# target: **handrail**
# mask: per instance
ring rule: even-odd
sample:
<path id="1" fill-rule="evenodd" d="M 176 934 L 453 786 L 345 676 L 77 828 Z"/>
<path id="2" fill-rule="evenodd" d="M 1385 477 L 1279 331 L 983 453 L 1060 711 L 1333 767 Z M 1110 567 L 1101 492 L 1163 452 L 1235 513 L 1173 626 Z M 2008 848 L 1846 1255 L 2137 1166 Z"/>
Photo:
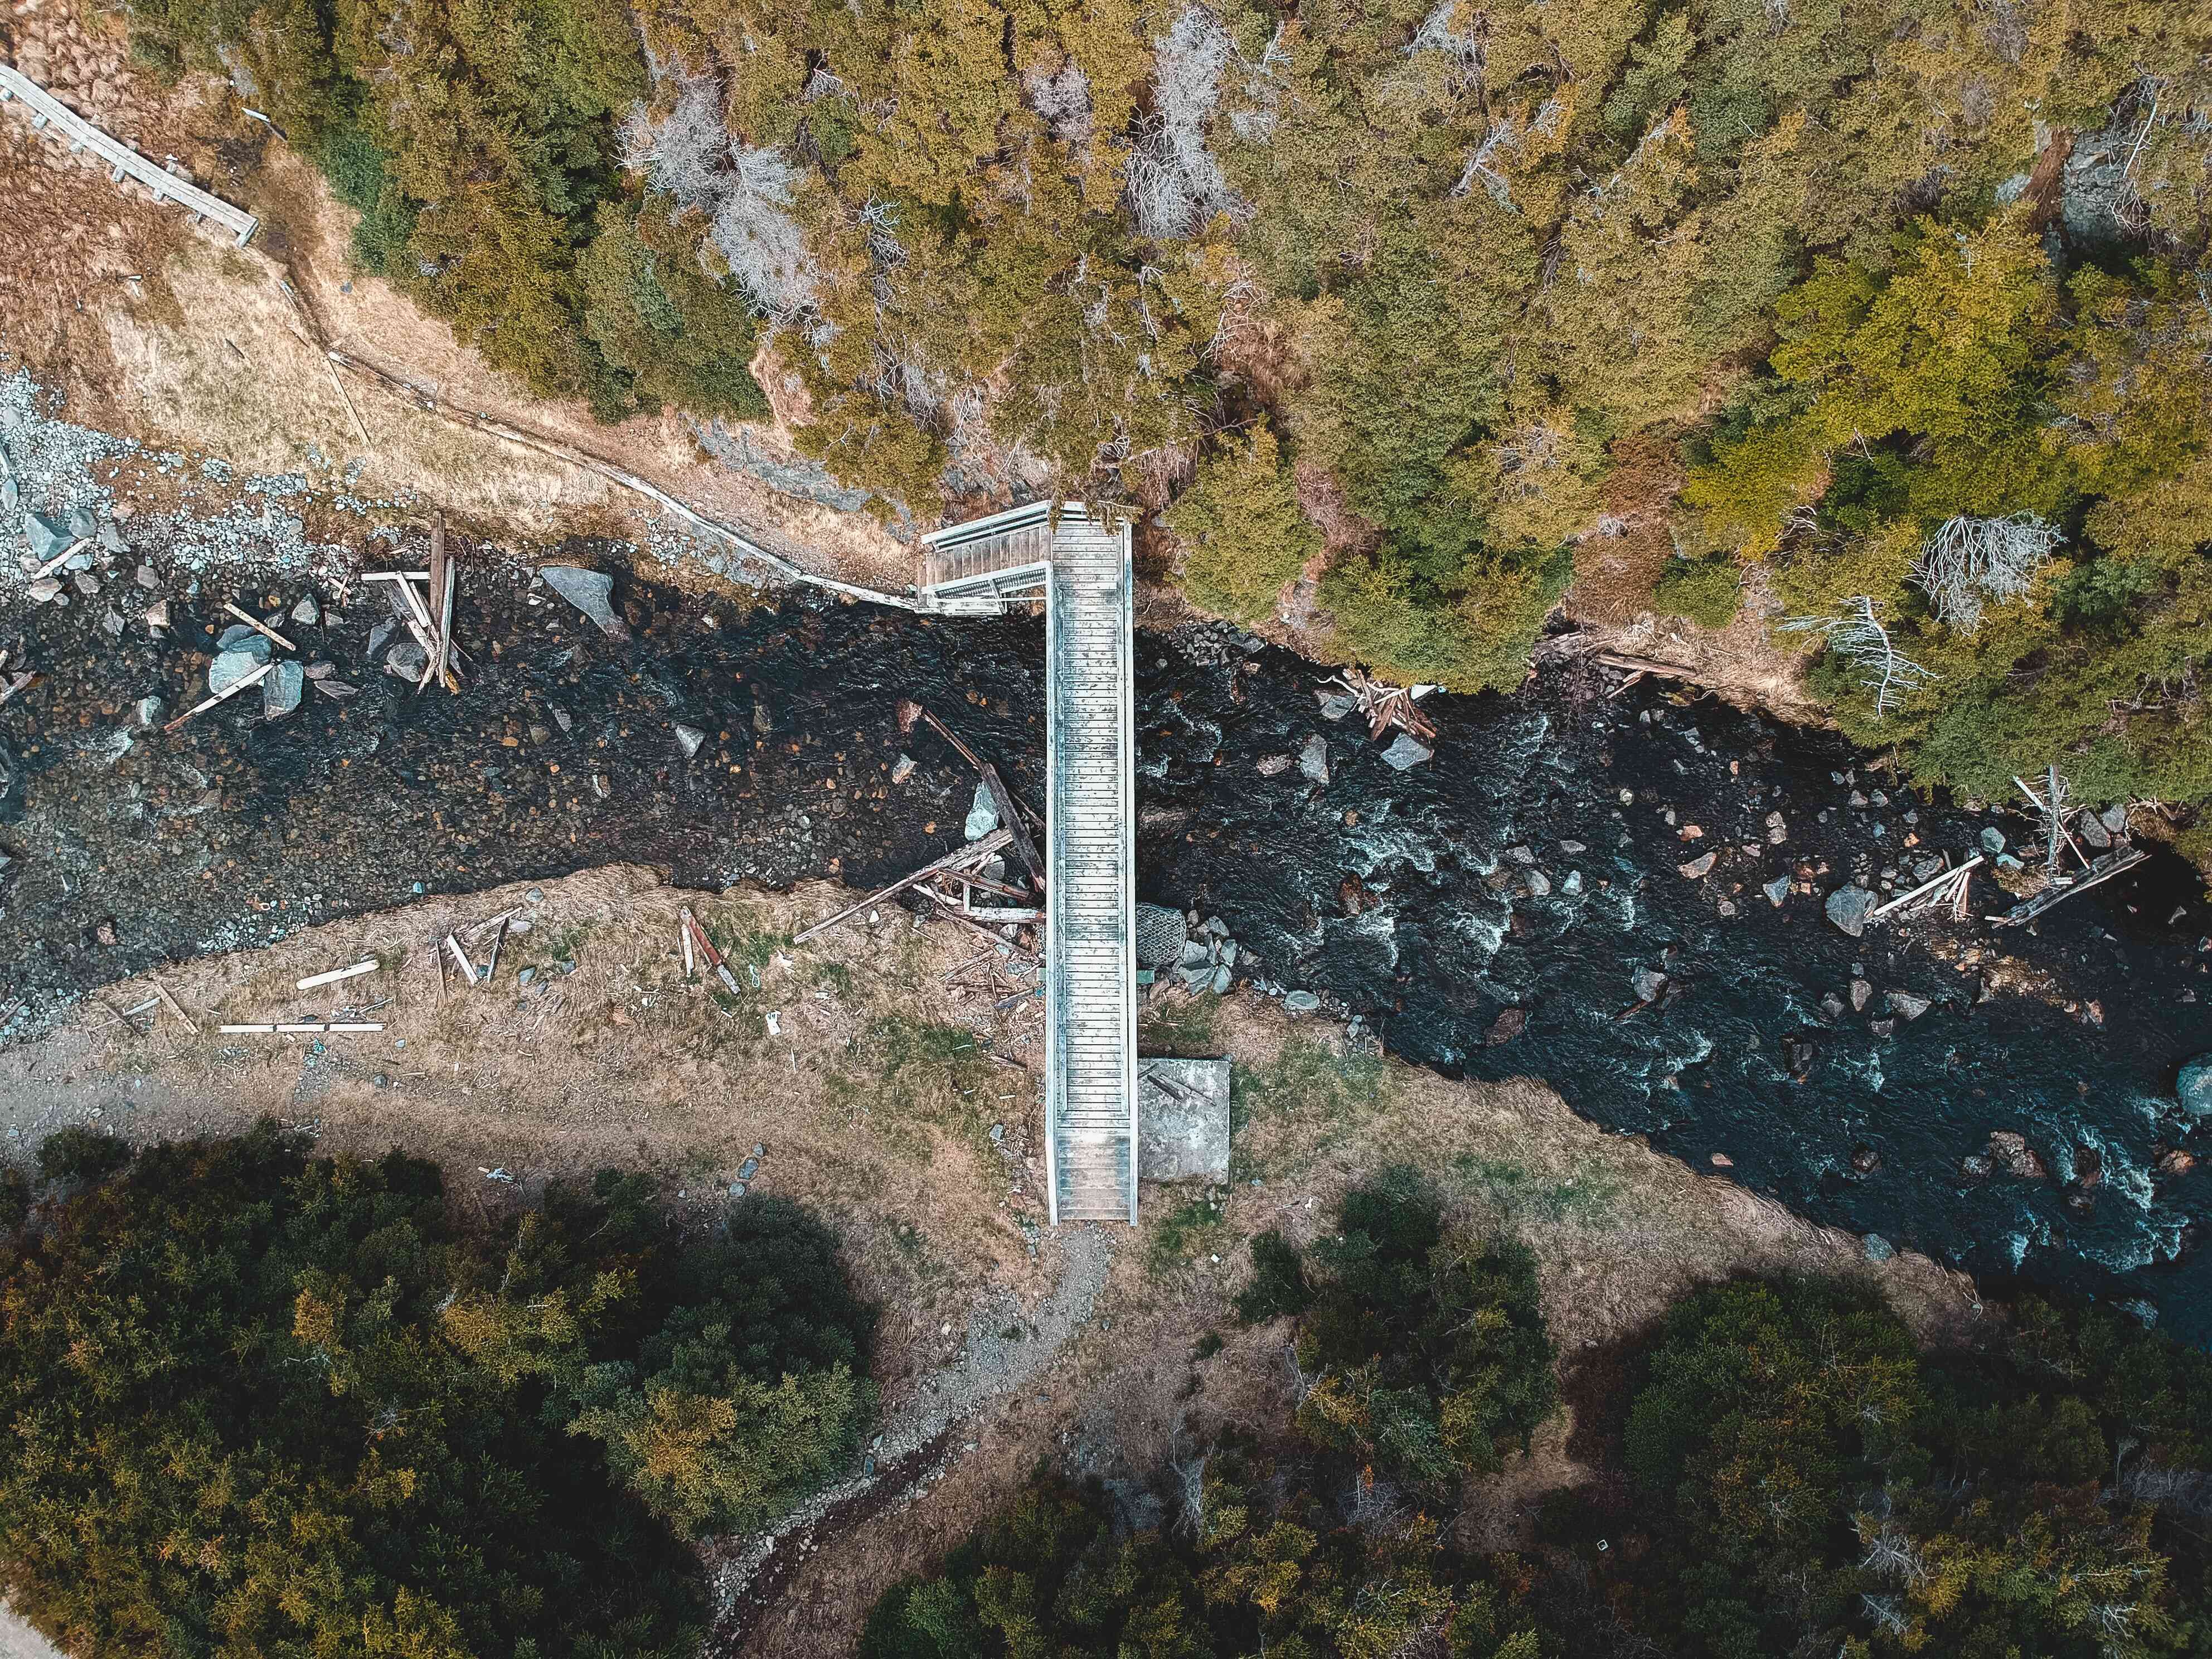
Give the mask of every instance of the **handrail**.
<path id="1" fill-rule="evenodd" d="M 259 224 L 257 216 L 168 172 L 166 167 L 84 119 L 9 65 L 0 64 L 0 104 L 19 97 L 32 112 L 34 130 L 56 124 L 71 138 L 71 150 L 91 149 L 109 164 L 112 180 L 118 183 L 128 173 L 151 191 L 156 201 L 175 200 L 198 217 L 212 218 L 234 233 L 240 247 L 246 245 Z"/>

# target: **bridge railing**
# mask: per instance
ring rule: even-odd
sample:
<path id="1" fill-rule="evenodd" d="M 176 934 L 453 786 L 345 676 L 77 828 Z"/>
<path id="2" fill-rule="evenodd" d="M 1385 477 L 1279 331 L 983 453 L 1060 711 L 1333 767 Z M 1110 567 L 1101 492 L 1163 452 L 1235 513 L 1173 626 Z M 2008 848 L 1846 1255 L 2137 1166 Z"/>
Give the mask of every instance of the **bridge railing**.
<path id="1" fill-rule="evenodd" d="M 34 130 L 57 126 L 68 137 L 72 151 L 91 150 L 108 164 L 112 179 L 118 183 L 126 176 L 137 179 L 159 201 L 176 201 L 196 216 L 214 220 L 235 234 L 239 246 L 246 246 L 258 226 L 257 216 L 173 174 L 162 165 L 88 122 L 10 66 L 0 65 L 0 103 L 19 99 L 31 112 Z"/>

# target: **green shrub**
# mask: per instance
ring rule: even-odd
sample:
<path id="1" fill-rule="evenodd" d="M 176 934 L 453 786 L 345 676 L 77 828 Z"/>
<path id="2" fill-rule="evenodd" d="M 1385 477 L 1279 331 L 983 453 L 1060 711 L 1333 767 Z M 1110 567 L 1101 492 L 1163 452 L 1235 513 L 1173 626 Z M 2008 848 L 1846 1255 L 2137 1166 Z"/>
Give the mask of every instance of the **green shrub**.
<path id="1" fill-rule="evenodd" d="M 1665 614 L 1679 616 L 1704 628 L 1717 629 L 1725 627 L 1735 616 L 1741 605 L 1741 585 L 1738 568 L 1732 557 L 1695 560 L 1671 559 L 1655 586 L 1654 597 L 1656 607 Z"/>
<path id="2" fill-rule="evenodd" d="M 374 1163 L 309 1158 L 307 1143 L 265 1122 L 246 1138 L 154 1146 L 118 1178 L 79 1192 L 0 1267 L 0 1565 L 15 1608 L 72 1651 L 187 1653 L 512 1655 L 520 1659 L 674 1659 L 697 1652 L 707 1613 L 698 1562 L 665 1524 L 759 1523 L 848 1463 L 870 1404 L 864 1371 L 871 1317 L 841 1278 L 830 1237 L 792 1207 L 749 1200 L 722 1243 L 685 1251 L 659 1216 L 651 1182 L 605 1171 L 586 1189 L 557 1185 L 495 1231 L 459 1227 L 434 1166 L 394 1154 Z"/>
<path id="3" fill-rule="evenodd" d="M 1225 438 L 1219 451 L 1201 465 L 1195 482 L 1162 519 L 1184 545 L 1180 586 L 1193 605 L 1249 625 L 1273 619 L 1280 589 L 1296 578 L 1322 544 L 1322 536 L 1298 506 L 1294 484 L 1273 429 L 1263 422 L 1255 427 L 1248 439 Z"/>
<path id="4" fill-rule="evenodd" d="M 0 1165 L 0 1231 L 11 1231 L 20 1226 L 27 1215 L 31 1202 L 31 1182 L 23 1171 L 11 1165 Z"/>
<path id="5" fill-rule="evenodd" d="M 82 1126 L 71 1126 L 52 1133 L 41 1143 L 36 1157 L 40 1175 L 48 1181 L 100 1182 L 129 1164 L 133 1154 L 125 1142 Z"/>
<path id="6" fill-rule="evenodd" d="M 1322 1281 L 1297 1334 L 1297 1363 L 1314 1377 L 1297 1413 L 1297 1425 L 1320 1444 L 1367 1457 L 1406 1475 L 1426 1479 L 1496 1470 L 1515 1443 L 1525 1449 L 1557 1401 L 1553 1351 L 1540 1310 L 1533 1260 L 1517 1243 L 1466 1238 L 1446 1229 L 1435 1193 L 1413 1171 L 1397 1169 L 1347 1193 L 1339 1205 L 1339 1232 L 1317 1243 L 1310 1254 Z"/>
<path id="7" fill-rule="evenodd" d="M 1278 1231 L 1271 1229 L 1255 1237 L 1249 1244 L 1254 1269 L 1247 1287 L 1234 1300 L 1238 1318 L 1247 1324 L 1258 1323 L 1282 1315 L 1304 1313 L 1312 1304 L 1312 1291 L 1306 1279 L 1301 1254 Z"/>

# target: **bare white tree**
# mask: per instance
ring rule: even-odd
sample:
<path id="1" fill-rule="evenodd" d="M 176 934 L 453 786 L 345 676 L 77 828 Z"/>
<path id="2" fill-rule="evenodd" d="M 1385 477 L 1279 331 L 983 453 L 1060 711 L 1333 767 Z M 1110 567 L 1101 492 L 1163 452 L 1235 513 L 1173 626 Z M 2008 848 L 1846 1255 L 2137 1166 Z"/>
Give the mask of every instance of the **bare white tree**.
<path id="1" fill-rule="evenodd" d="M 1023 85 L 1027 101 L 1056 139 L 1075 147 L 1088 143 L 1092 133 L 1092 100 L 1086 75 L 1072 58 L 1049 75 L 1033 70 L 1023 76 Z"/>
<path id="2" fill-rule="evenodd" d="M 1789 619 L 1781 625 L 1788 631 L 1816 633 L 1823 636 L 1830 648 L 1859 672 L 1862 685 L 1875 695 L 1876 720 L 1885 717 L 1892 698 L 1900 696 L 1934 678 L 1930 672 L 1899 652 L 1888 631 L 1879 620 L 1876 605 L 1869 596 L 1861 595 L 1846 599 L 1842 615 L 1829 617 L 1800 617 Z"/>
<path id="3" fill-rule="evenodd" d="M 2022 512 L 1997 519 L 1960 514 L 1949 519 L 1924 541 L 1912 567 L 1911 577 L 1928 594 L 1939 621 L 1969 635 L 1978 628 L 1986 599 L 2001 602 L 2024 596 L 2033 588 L 2035 574 L 2064 539 L 2057 527 L 2033 513 Z"/>
<path id="4" fill-rule="evenodd" d="M 656 119 L 643 103 L 635 104 L 620 128 L 625 166 L 643 173 L 653 188 L 671 193 L 684 207 L 702 210 L 711 219 L 710 238 L 730 264 L 732 276 L 754 307 L 767 315 L 787 319 L 812 301 L 820 276 L 792 208 L 801 169 L 778 149 L 736 143 L 726 130 L 720 86 L 709 77 L 685 81 L 669 114 Z"/>
<path id="5" fill-rule="evenodd" d="M 1176 240 L 1193 234 L 1216 213 L 1241 207 L 1206 143 L 1206 126 L 1220 101 L 1223 73 L 1236 57 L 1234 44 L 1221 21 L 1204 6 L 1191 3 L 1179 15 L 1167 34 L 1155 39 L 1155 118 L 1140 125 L 1124 166 L 1132 207 L 1140 233 L 1158 240 Z"/>
<path id="6" fill-rule="evenodd" d="M 1441 0 L 1425 17 L 1404 50 L 1409 57 L 1425 52 L 1440 52 L 1453 63 L 1455 78 L 1463 88 L 1480 83 L 1486 64 L 1486 47 L 1483 36 L 1476 30 L 1481 14 L 1467 0 Z"/>
<path id="7" fill-rule="evenodd" d="M 672 110 L 657 121 L 642 101 L 634 106 L 620 127 L 624 165 L 643 173 L 653 188 L 672 194 L 685 207 L 711 208 L 719 199 L 731 142 L 724 119 L 721 90 L 714 79 L 705 77 L 684 82 Z"/>

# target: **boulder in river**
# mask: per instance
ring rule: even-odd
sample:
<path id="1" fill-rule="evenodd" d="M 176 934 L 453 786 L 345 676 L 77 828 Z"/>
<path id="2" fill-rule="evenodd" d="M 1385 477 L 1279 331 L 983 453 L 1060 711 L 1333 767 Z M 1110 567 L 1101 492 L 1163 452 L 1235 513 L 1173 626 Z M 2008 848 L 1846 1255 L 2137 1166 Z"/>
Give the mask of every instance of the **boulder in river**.
<path id="1" fill-rule="evenodd" d="M 701 729 L 678 723 L 672 727 L 678 744 L 687 759 L 694 757 L 705 742 L 707 734 Z"/>
<path id="2" fill-rule="evenodd" d="M 1711 872 L 1717 860 L 1717 852 L 1708 852 L 1697 858 L 1678 866 L 1680 873 L 1686 878 L 1700 879 Z"/>
<path id="3" fill-rule="evenodd" d="M 1284 1006 L 1286 1011 L 1296 1012 L 1310 1012 L 1317 1011 L 1321 1006 L 1318 995 L 1308 990 L 1297 989 L 1288 992 L 1284 998 Z"/>
<path id="4" fill-rule="evenodd" d="M 1329 781 L 1326 740 L 1317 734 L 1309 738 L 1301 750 L 1297 763 L 1303 775 L 1316 784 L 1326 785 Z"/>
<path id="5" fill-rule="evenodd" d="M 31 556 L 43 564 L 64 550 L 76 538 L 70 535 L 67 521 L 61 518 L 27 512 L 23 516 L 25 533 Z"/>
<path id="6" fill-rule="evenodd" d="M 296 710 L 305 689 L 305 672 L 302 665 L 295 660 L 286 659 L 276 664 L 261 683 L 264 718 L 271 720 L 278 719 Z"/>
<path id="7" fill-rule="evenodd" d="M 2179 1074 L 2177 1094 L 2182 1107 L 2194 1116 L 2212 1117 L 2212 1051 L 2195 1057 L 2183 1065 Z"/>
<path id="8" fill-rule="evenodd" d="M 964 825 L 964 838 L 972 842 L 989 835 L 1000 827 L 995 805 L 987 784 L 978 782 Z"/>
<path id="9" fill-rule="evenodd" d="M 1785 873 L 1762 885 L 1761 891 L 1775 908 L 1780 908 L 1787 899 L 1792 885 L 1791 877 Z"/>
<path id="10" fill-rule="evenodd" d="M 267 663 L 270 654 L 266 641 L 262 641 L 258 653 L 249 649 L 222 649 L 213 659 L 207 672 L 210 694 L 220 696 L 253 674 Z"/>
<path id="11" fill-rule="evenodd" d="M 1825 908 L 1828 920 L 1845 933 L 1855 938 L 1863 935 L 1867 922 L 1878 902 L 1875 894 L 1868 889 L 1855 883 L 1837 889 L 1828 896 Z"/>
<path id="12" fill-rule="evenodd" d="M 1425 763 L 1433 757 L 1434 750 L 1401 732 L 1382 756 L 1384 762 L 1398 770 L 1404 771 Z"/>
<path id="13" fill-rule="evenodd" d="M 1877 1233 L 1869 1233 L 1863 1237 L 1863 1248 L 1865 1256 L 1870 1262 L 1880 1263 L 1890 1261 L 1895 1255 L 1894 1247 L 1882 1236 Z"/>
<path id="14" fill-rule="evenodd" d="M 1931 1006 L 1929 999 L 1908 992 L 1893 990 L 1886 994 L 1886 1000 L 1890 1010 L 1908 1022 L 1916 1020 L 1927 1012 Z"/>
<path id="15" fill-rule="evenodd" d="M 611 639 L 629 638 L 629 629 L 612 609 L 610 600 L 614 580 L 611 574 L 570 566 L 550 565 L 539 568 L 539 575 L 550 588 L 581 612 Z"/>
<path id="16" fill-rule="evenodd" d="M 1649 1003 L 1656 1001 L 1668 983 L 1668 975 L 1646 965 L 1639 967 L 1632 976 L 1632 987 L 1639 1002 Z"/>
<path id="17" fill-rule="evenodd" d="M 2029 1146 L 2025 1136 L 2017 1132 L 2001 1130 L 1991 1133 L 1989 1141 L 1989 1154 L 1995 1165 L 2008 1174 L 2021 1179 L 2044 1180 L 2048 1178 L 2048 1170 L 2042 1159 Z"/>
<path id="18" fill-rule="evenodd" d="M 1486 1041 L 1488 1045 L 1494 1046 L 1509 1042 L 1519 1036 L 1526 1028 L 1528 1017 L 1526 1010 L 1516 1007 L 1508 1007 L 1501 1012 L 1489 1030 Z"/>

